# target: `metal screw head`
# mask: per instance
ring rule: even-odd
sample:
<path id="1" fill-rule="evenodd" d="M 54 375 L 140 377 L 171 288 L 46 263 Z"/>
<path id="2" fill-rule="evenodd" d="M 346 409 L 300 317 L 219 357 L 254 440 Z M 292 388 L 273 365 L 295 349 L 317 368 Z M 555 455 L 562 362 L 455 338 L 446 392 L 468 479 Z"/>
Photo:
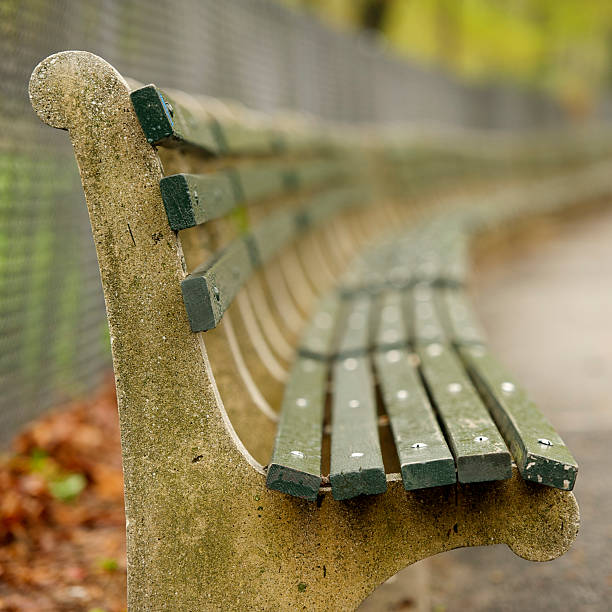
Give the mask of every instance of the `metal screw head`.
<path id="1" fill-rule="evenodd" d="M 306 407 L 308 403 L 306 398 L 301 397 L 296 400 L 296 405 L 300 407 Z"/>
<path id="2" fill-rule="evenodd" d="M 397 399 L 404 400 L 408 398 L 409 394 L 407 390 L 403 389 L 399 390 L 398 390 L 396 394 Z"/>
<path id="3" fill-rule="evenodd" d="M 460 383 L 455 382 L 451 383 L 447 386 L 448 391 L 452 393 L 458 393 L 462 390 L 462 386 Z"/>
<path id="4" fill-rule="evenodd" d="M 486 436 L 478 435 L 480 436 L 476 436 L 474 439 L 475 442 L 484 442 L 488 441 L 488 437 Z"/>
<path id="5" fill-rule="evenodd" d="M 513 393 L 515 390 L 515 386 L 512 382 L 506 381 L 501 383 L 501 388 L 504 393 Z"/>
<path id="6" fill-rule="evenodd" d="M 357 367 L 357 360 L 353 358 L 348 358 L 344 360 L 343 364 L 345 369 L 351 371 L 355 370 Z"/>
<path id="7" fill-rule="evenodd" d="M 538 443 L 544 446 L 553 446 L 553 444 L 551 440 L 544 438 L 539 438 L 538 441 Z"/>
<path id="8" fill-rule="evenodd" d="M 354 452 L 350 454 L 352 458 L 357 458 L 365 456 L 363 452 Z"/>
<path id="9" fill-rule="evenodd" d="M 395 363 L 399 361 L 401 357 L 400 351 L 396 350 L 391 350 L 386 353 L 386 357 L 387 361 L 391 363 Z"/>
<path id="10" fill-rule="evenodd" d="M 474 357 L 479 358 L 484 356 L 485 355 L 485 351 L 483 347 L 477 346 L 478 347 L 474 347 L 470 350 L 470 354 Z"/>
<path id="11" fill-rule="evenodd" d="M 433 343 L 428 346 L 427 349 L 428 354 L 433 357 L 436 357 L 441 355 L 443 351 L 443 349 L 441 345 L 437 343 Z"/>
<path id="12" fill-rule="evenodd" d="M 290 454 L 296 457 L 300 458 L 304 458 L 304 453 L 298 450 L 292 450 Z"/>
<path id="13" fill-rule="evenodd" d="M 349 407 L 354 408 L 356 408 L 360 406 L 360 401 L 356 399 L 353 399 L 349 401 Z"/>
<path id="14" fill-rule="evenodd" d="M 426 443 L 422 442 L 417 442 L 413 444 L 412 443 L 411 448 L 419 449 L 420 448 L 424 448 L 428 446 Z"/>
<path id="15" fill-rule="evenodd" d="M 395 329 L 391 328 L 384 331 L 383 338 L 385 342 L 396 342 L 399 338 L 399 332 Z"/>

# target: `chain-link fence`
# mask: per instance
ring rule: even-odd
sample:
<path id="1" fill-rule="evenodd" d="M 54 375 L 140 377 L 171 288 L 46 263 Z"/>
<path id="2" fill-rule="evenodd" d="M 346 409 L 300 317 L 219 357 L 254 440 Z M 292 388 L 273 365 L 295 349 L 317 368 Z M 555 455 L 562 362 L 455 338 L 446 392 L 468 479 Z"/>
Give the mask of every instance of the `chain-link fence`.
<path id="1" fill-rule="evenodd" d="M 7 440 L 22 424 L 62 398 L 90 390 L 110 362 L 101 287 L 80 182 L 67 136 L 40 124 L 32 112 L 27 97 L 27 82 L 35 63 L 52 52 L 69 49 L 86 49 L 106 58 L 124 75 L 174 88 L 236 99 L 256 109 L 293 108 L 330 118 L 349 121 L 372 120 L 431 120 L 466 126 L 525 127 L 559 120 L 556 106 L 543 98 L 499 86 L 469 88 L 446 75 L 426 71 L 386 56 L 380 47 L 365 35 L 353 36 L 329 30 L 306 15 L 294 13 L 268 0 L 0 0 L 0 382 L 0 443 Z"/>

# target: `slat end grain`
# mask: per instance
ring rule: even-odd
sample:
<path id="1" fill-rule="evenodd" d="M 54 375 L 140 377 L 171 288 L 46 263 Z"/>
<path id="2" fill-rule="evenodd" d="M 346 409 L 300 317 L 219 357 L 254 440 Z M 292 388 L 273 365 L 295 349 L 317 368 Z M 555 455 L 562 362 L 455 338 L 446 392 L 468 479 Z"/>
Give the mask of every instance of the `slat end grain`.
<path id="1" fill-rule="evenodd" d="M 386 475 L 383 468 L 368 468 L 353 472 L 330 474 L 330 481 L 334 500 L 346 500 L 361 495 L 368 495 L 384 493 L 387 489 Z"/>
<path id="2" fill-rule="evenodd" d="M 523 478 L 541 484 L 569 491 L 573 490 L 578 472 L 578 466 L 574 463 L 561 463 L 555 459 L 533 453 L 529 453 L 526 457 L 524 464 L 519 466 L 519 470 Z"/>
<path id="3" fill-rule="evenodd" d="M 207 279 L 202 276 L 191 276 L 184 279 L 181 283 L 181 290 L 191 329 L 194 332 L 203 331 L 207 331 L 214 328 L 218 322 L 214 308 L 211 299 L 211 294 Z"/>
<path id="4" fill-rule="evenodd" d="M 321 476 L 297 470 L 293 468 L 275 463 L 271 463 L 268 467 L 266 482 L 267 487 L 274 490 L 311 501 L 316 501 L 322 480 Z"/>
<path id="5" fill-rule="evenodd" d="M 414 462 L 401 465 L 401 473 L 405 489 L 408 491 L 426 488 L 455 484 L 457 479 L 454 461 L 452 457 L 438 460 L 432 460 L 425 462 Z"/>
<path id="6" fill-rule="evenodd" d="M 472 455 L 462 455 L 457 458 L 457 465 L 458 481 L 463 483 L 493 481 L 509 479 L 512 475 L 512 464 L 510 454 L 506 451 L 498 451 L 500 452 L 487 453 Z"/>

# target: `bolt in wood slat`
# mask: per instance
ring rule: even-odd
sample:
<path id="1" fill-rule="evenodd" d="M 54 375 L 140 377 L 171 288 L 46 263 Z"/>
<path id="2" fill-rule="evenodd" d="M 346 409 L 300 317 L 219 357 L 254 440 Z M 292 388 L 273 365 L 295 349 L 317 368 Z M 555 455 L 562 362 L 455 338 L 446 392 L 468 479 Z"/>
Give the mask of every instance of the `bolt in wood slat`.
<path id="1" fill-rule="evenodd" d="M 447 440 L 454 456 L 457 468 L 458 480 L 464 483 L 506 479 L 511 477 L 511 458 L 503 440 L 492 418 L 468 377 L 461 363 L 449 346 L 437 343 L 426 344 L 417 344 L 416 349 L 421 362 L 421 366 L 426 385 L 433 400 Z"/>
<path id="2" fill-rule="evenodd" d="M 436 418 L 435 414 L 420 380 L 411 356 L 406 348 L 407 336 L 403 313 L 401 293 L 389 291 L 380 300 L 380 322 L 376 338 L 376 350 L 374 357 L 377 375 L 399 459 L 404 487 L 409 490 L 452 484 L 456 482 L 455 462 Z"/>
<path id="3" fill-rule="evenodd" d="M 369 356 L 364 355 L 364 343 L 369 337 L 369 321 L 370 301 L 366 297 L 343 305 L 343 325 L 337 352 L 358 346 L 363 347 L 358 351 L 348 350 L 349 355 L 337 358 L 334 363 L 332 381 L 333 390 L 332 401 L 331 467 L 330 479 L 334 499 L 347 499 L 362 494 L 374 494 L 386 491 L 386 477 L 382 457 L 378 432 L 376 400 Z"/>
<path id="4" fill-rule="evenodd" d="M 293 365 L 283 398 L 281 414 L 272 458 L 268 467 L 266 481 L 268 488 L 310 500 L 316 500 L 321 482 L 321 450 L 323 418 L 326 394 L 327 364 L 307 357 L 300 356 Z"/>
<path id="5" fill-rule="evenodd" d="M 333 369 L 332 425 L 331 446 L 331 468 L 330 479 L 333 497 L 338 500 L 348 499 L 363 494 L 375 494 L 385 492 L 387 485 L 378 432 L 374 386 L 369 357 L 349 357 L 335 361 Z"/>
<path id="6" fill-rule="evenodd" d="M 525 392 L 504 369 L 485 347 L 477 346 L 465 346 L 459 348 L 459 352 L 496 421 L 498 426 L 511 450 L 523 479 L 570 491 L 574 485 L 578 470 L 578 465 L 561 438 L 550 423 L 538 409 Z"/>

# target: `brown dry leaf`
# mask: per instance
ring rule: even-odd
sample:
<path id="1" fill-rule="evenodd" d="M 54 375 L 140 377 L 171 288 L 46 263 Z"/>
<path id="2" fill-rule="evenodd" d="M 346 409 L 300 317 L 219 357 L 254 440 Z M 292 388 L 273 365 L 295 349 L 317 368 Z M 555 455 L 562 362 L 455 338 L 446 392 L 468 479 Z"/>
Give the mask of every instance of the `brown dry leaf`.
<path id="1" fill-rule="evenodd" d="M 123 485 L 117 411 L 113 384 L 109 382 L 90 400 L 73 403 L 44 417 L 27 428 L 15 441 L 13 455 L 0 458 L 0 489 L 4 492 L 0 499 L 0 612 L 20 612 L 73 611 L 100 608 L 110 612 L 122 612 L 126 607 L 125 545 L 123 505 Z M 51 483 L 66 480 L 71 475 L 78 475 L 85 488 L 72 502 L 53 498 Z"/>

